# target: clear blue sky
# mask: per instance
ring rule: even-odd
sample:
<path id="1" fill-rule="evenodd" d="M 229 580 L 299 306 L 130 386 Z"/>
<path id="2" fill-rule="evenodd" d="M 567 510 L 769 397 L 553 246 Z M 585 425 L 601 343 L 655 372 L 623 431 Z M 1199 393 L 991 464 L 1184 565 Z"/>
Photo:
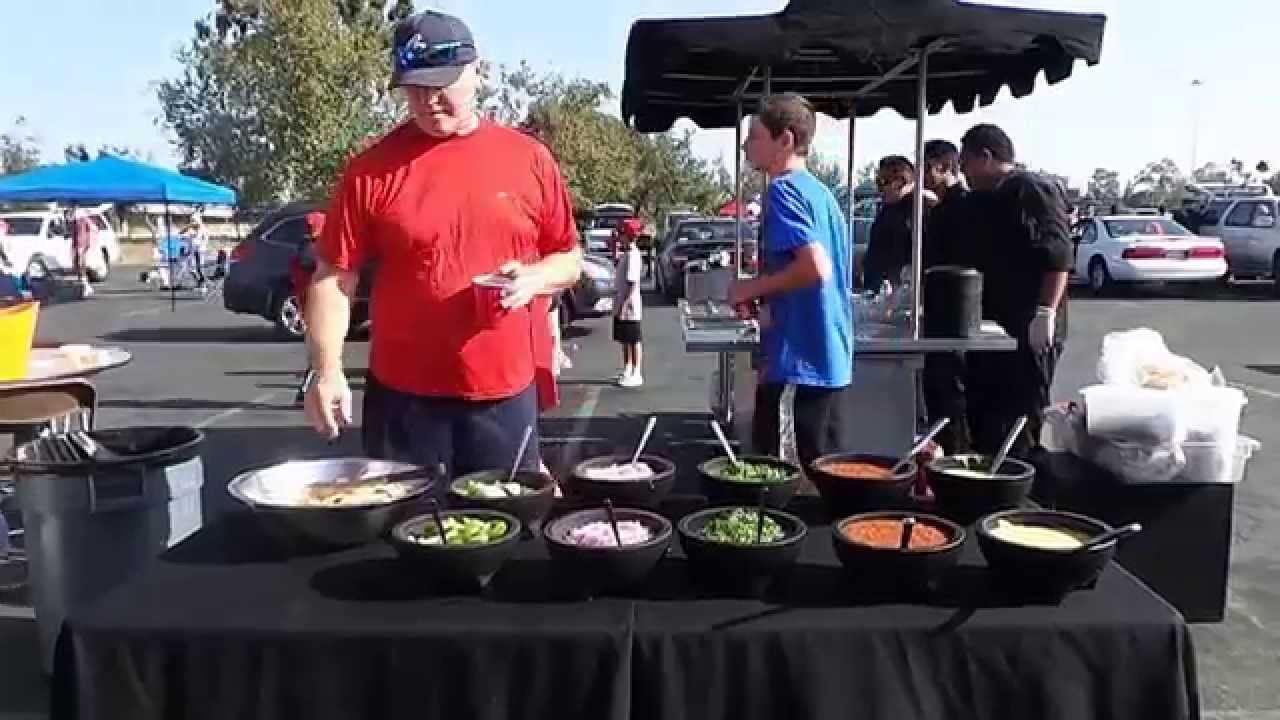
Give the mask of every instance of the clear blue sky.
<path id="1" fill-rule="evenodd" d="M 1185 169 L 1192 153 L 1192 79 L 1202 79 L 1198 161 L 1240 158 L 1251 166 L 1260 158 L 1280 165 L 1280 89 L 1276 48 L 1280 41 L 1280 3 L 1275 0 L 1227 0 L 1210 12 L 1202 0 L 1009 0 L 1001 4 L 1107 13 L 1109 20 L 1101 65 L 1081 68 L 1068 81 L 1018 101 L 1003 96 L 992 108 L 960 117 L 948 113 L 929 120 L 927 136 L 957 138 L 972 122 L 995 121 L 1011 132 L 1025 162 L 1083 179 L 1097 166 L 1111 167 L 1127 177 L 1147 161 L 1170 155 Z M 0 127 L 23 114 L 42 143 L 46 160 L 61 160 L 61 147 L 71 142 L 126 144 L 143 148 L 167 165 L 175 160 L 165 134 L 156 124 L 154 81 L 177 73 L 174 51 L 192 34 L 192 22 L 212 8 L 213 0 L 4 0 L 0 14 L 5 28 L 0 53 Z M 635 18 L 770 12 L 781 8 L 786 0 L 557 0 L 540 3 L 511 0 L 417 0 L 418 8 L 436 7 L 463 16 L 473 28 L 483 55 L 502 64 L 527 59 L 534 65 L 621 84 L 626 33 Z M 910 150 L 914 128 L 895 114 L 886 112 L 859 123 L 858 165 L 884 154 Z M 701 132 L 696 147 L 707 156 L 731 154 L 731 131 Z M 821 125 L 820 148 L 843 157 L 845 125 L 827 120 Z"/>

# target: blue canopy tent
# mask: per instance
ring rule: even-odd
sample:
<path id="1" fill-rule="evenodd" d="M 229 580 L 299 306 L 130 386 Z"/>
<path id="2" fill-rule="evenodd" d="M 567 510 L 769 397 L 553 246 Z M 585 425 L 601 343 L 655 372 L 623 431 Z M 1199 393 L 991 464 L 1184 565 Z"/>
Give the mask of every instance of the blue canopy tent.
<path id="1" fill-rule="evenodd" d="M 66 204 L 117 203 L 137 203 L 236 204 L 237 196 L 235 190 L 150 165 L 105 154 L 93 161 L 44 166 L 22 173 L 0 178 L 0 201 L 23 202 L 57 202 Z"/>
<path id="2" fill-rule="evenodd" d="M 108 203 L 177 203 L 197 205 L 236 205 L 237 197 L 235 190 L 161 168 L 103 153 L 97 160 L 44 166 L 22 173 L 0 178 L 0 202 L 55 202 L 70 205 Z M 166 234 L 171 235 L 170 217 L 166 208 Z M 172 278 L 173 257 L 169 252 L 170 274 Z M 176 306 L 176 297 L 171 291 L 171 305 Z"/>

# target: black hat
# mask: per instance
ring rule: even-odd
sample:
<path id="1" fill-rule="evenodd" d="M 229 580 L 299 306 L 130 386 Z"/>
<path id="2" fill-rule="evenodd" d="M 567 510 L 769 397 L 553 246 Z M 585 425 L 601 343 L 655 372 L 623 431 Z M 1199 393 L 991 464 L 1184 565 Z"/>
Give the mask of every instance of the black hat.
<path id="1" fill-rule="evenodd" d="M 433 11 L 425 11 L 411 16 L 400 22 L 396 27 L 392 51 L 393 71 L 391 85 L 395 87 L 407 85 L 435 87 L 447 87 L 457 81 L 465 67 L 478 59 L 471 32 L 461 20 L 453 16 Z"/>

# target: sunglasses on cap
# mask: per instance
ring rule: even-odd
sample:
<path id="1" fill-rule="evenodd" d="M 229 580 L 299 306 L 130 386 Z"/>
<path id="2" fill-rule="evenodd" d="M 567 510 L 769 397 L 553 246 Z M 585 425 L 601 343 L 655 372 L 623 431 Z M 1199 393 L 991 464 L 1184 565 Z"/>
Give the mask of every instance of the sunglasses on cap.
<path id="1" fill-rule="evenodd" d="M 459 58 L 467 49 L 474 53 L 475 48 L 472 43 L 461 41 L 442 42 L 428 45 L 416 37 L 396 51 L 396 63 L 398 71 L 435 68 L 461 65 Z"/>

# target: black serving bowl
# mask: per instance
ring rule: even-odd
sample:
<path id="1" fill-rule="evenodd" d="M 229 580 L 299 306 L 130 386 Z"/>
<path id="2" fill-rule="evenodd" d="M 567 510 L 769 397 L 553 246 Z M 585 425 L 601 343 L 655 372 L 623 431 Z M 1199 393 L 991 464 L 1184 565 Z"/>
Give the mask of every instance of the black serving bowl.
<path id="1" fill-rule="evenodd" d="M 886 479 L 848 477 L 831 473 L 826 469 L 834 462 L 864 462 L 890 469 L 898 462 L 898 458 L 856 453 L 838 453 L 820 457 L 811 464 L 809 476 L 821 495 L 832 517 L 843 517 L 855 513 L 885 510 L 908 509 L 912 506 L 910 494 L 918 468 L 914 461 L 909 461 L 902 471 Z"/>
<path id="2" fill-rule="evenodd" d="M 469 474 L 454 480 L 449 487 L 449 503 L 455 507 L 492 509 L 512 515 L 519 519 L 526 530 L 526 535 L 543 520 L 553 505 L 555 482 L 549 475 L 536 471 L 517 471 L 513 481 L 535 492 L 529 494 L 491 498 L 478 498 L 462 494 L 461 488 L 471 481 L 490 483 L 507 481 L 511 473 L 507 470 L 489 470 Z"/>
<path id="3" fill-rule="evenodd" d="M 927 465 L 926 474 L 941 512 L 966 524 L 992 512 L 1020 507 L 1029 495 L 1035 476 L 1035 468 L 1024 461 L 1011 458 L 1005 460 L 999 473 L 985 477 L 974 477 L 959 473 L 977 463 L 981 467 L 989 466 L 991 458 L 978 455 L 957 455 L 937 459 Z"/>
<path id="4" fill-rule="evenodd" d="M 859 585 L 865 582 L 869 588 L 878 583 L 894 591 L 908 591 L 927 590 L 936 585 L 949 570 L 957 564 L 966 538 L 965 529 L 953 522 L 933 515 L 898 511 L 883 511 L 855 515 L 841 519 L 832 525 L 833 547 L 850 580 Z M 940 546 L 928 548 L 879 547 L 854 541 L 846 537 L 843 531 L 847 525 L 868 520 L 902 520 L 911 516 L 920 524 L 934 527 L 946 534 L 946 542 Z"/>
<path id="5" fill-rule="evenodd" d="M 608 513 L 603 507 L 576 511 L 555 518 L 544 524 L 543 535 L 549 555 L 557 570 L 580 590 L 588 595 L 621 591 L 633 587 L 646 578 L 665 554 L 671 542 L 672 523 L 660 514 L 636 508 L 618 507 L 613 511 L 618 522 L 637 521 L 645 524 L 653 533 L 653 537 L 645 543 L 618 547 L 586 547 L 575 544 L 569 539 L 569 532 L 574 528 L 593 522 L 609 522 Z"/>
<path id="6" fill-rule="evenodd" d="M 697 582 L 734 594 L 757 596 L 763 593 L 774 578 L 791 569 L 799 555 L 808 532 L 805 523 L 793 515 L 774 509 L 766 509 L 766 516 L 777 522 L 784 532 L 783 539 L 772 542 L 742 545 L 708 540 L 703 534 L 704 528 L 714 517 L 738 509 L 730 505 L 705 509 L 686 516 L 679 521 L 678 530 L 693 579 Z M 743 507 L 749 511 L 756 507 Z"/>
<path id="7" fill-rule="evenodd" d="M 757 504 L 760 491 L 767 488 L 766 505 L 778 509 L 785 508 L 795 494 L 801 477 L 800 468 L 794 464 L 775 458 L 764 456 L 747 455 L 737 457 L 740 461 L 774 466 L 787 471 L 788 475 L 782 483 L 767 483 L 727 479 L 720 473 L 732 464 L 727 456 L 714 458 L 699 465 L 698 469 L 706 495 L 713 504 L 753 506 Z"/>
<path id="8" fill-rule="evenodd" d="M 1079 514 L 1058 511 L 1019 509 L 994 513 L 983 518 L 975 525 L 978 541 L 991 573 L 1001 586 L 1017 595 L 1039 598 L 1056 599 L 1071 591 L 1090 587 L 1114 556 L 1118 542 L 1114 540 L 1087 550 L 1056 550 L 1012 542 L 993 535 L 991 530 L 1001 521 L 1061 529 L 1077 534 L 1086 540 L 1112 530 L 1105 522 Z"/>
<path id="9" fill-rule="evenodd" d="M 616 455 L 599 456 L 578 463 L 573 469 L 570 489 L 573 494 L 591 501 L 611 500 L 615 505 L 655 509 L 670 492 L 675 482 L 675 464 L 669 460 L 656 455 L 644 454 L 638 460 L 648 465 L 655 473 L 651 480 L 609 480 L 597 479 L 584 475 L 591 469 L 630 462 L 630 456 Z"/>
<path id="10" fill-rule="evenodd" d="M 396 525 L 390 533 L 390 541 L 403 562 L 410 567 L 427 575 L 432 584 L 442 588 L 455 589 L 479 589 L 484 587 L 513 553 L 520 537 L 521 522 L 513 515 L 489 509 L 441 510 L 441 518 L 468 516 L 488 520 L 501 520 L 507 523 L 509 529 L 500 539 L 485 545 L 465 545 L 457 544 L 423 545 L 410 541 L 409 536 L 420 532 L 426 524 L 435 525 L 434 514 L 417 515 Z"/>
<path id="11" fill-rule="evenodd" d="M 300 537 L 312 544 L 327 547 L 343 547 L 368 543 L 380 538 L 396 523 L 412 514 L 419 499 L 433 489 L 435 482 L 425 470 L 412 465 L 368 458 L 345 457 L 316 460 L 290 461 L 244 472 L 232 479 L 227 486 L 228 493 L 251 509 L 269 529 L 290 537 Z M 300 488 L 322 484 L 376 484 L 381 476 L 412 476 L 403 482 L 408 492 L 396 500 L 336 506 L 302 504 L 295 495 Z M 292 488 L 291 492 L 283 492 L 280 488 Z"/>

